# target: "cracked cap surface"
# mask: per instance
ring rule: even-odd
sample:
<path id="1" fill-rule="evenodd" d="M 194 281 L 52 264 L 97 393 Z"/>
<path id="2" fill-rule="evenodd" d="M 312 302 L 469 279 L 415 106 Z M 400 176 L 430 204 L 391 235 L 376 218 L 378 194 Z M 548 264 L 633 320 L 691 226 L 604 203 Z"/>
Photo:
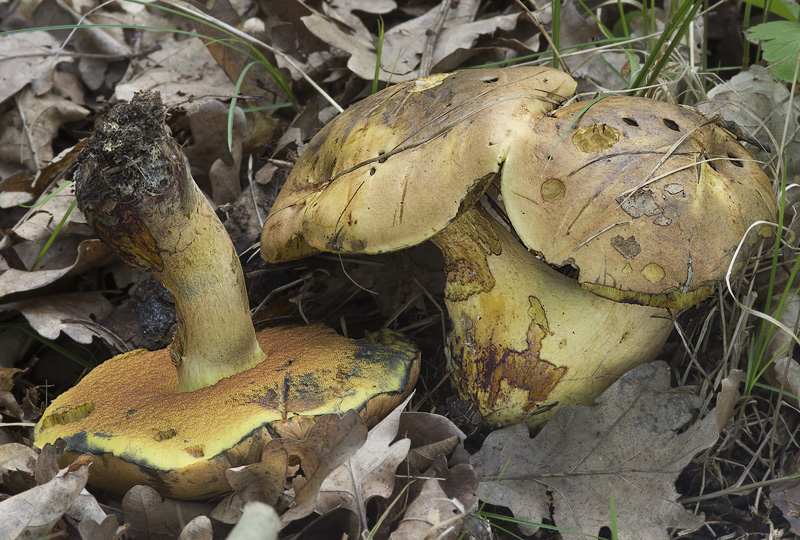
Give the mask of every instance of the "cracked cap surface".
<path id="1" fill-rule="evenodd" d="M 612 300 L 679 309 L 694 304 L 712 293 L 714 283 L 723 280 L 737 246 L 750 225 L 759 220 L 774 221 L 776 209 L 771 183 L 751 154 L 729 132 L 692 109 L 645 98 L 609 97 L 596 102 L 584 114 L 587 102 L 573 103 L 533 122 L 529 135 L 517 138 L 505 162 L 500 183 L 504 203 L 511 222 L 524 243 L 552 265 L 574 264 L 579 270 L 581 287 Z M 760 235 L 768 236 L 772 229 L 765 225 L 749 233 L 742 247 L 744 255 Z"/>

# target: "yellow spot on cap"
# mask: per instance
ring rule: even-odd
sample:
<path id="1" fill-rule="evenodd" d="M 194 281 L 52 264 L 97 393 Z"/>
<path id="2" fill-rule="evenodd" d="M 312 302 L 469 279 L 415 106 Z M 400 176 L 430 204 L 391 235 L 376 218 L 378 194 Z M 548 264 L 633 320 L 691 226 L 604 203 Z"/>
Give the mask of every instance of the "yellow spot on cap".
<path id="1" fill-rule="evenodd" d="M 540 301 L 534 296 L 529 296 L 530 307 L 528 311 L 528 314 L 535 323 L 545 331 L 549 331 L 549 325 L 545 311 Z"/>
<path id="2" fill-rule="evenodd" d="M 413 86 L 409 90 L 409 92 L 420 92 L 435 87 L 442 83 L 442 81 L 453 73 L 440 73 L 438 74 L 434 74 L 415 80 Z"/>
<path id="3" fill-rule="evenodd" d="M 619 141 L 619 131 L 614 127 L 603 124 L 592 124 L 594 125 L 579 128 L 572 139 L 576 148 L 582 152 L 595 152 L 604 150 L 609 148 Z"/>
<path id="4" fill-rule="evenodd" d="M 624 274 L 629 274 L 632 272 L 632 268 L 630 264 L 627 264 L 623 267 L 622 272 Z"/>
<path id="5" fill-rule="evenodd" d="M 644 276 L 648 280 L 653 283 L 656 283 L 660 281 L 665 277 L 665 273 L 664 269 L 660 266 L 654 263 L 650 263 L 643 268 L 641 272 Z"/>
<path id="6" fill-rule="evenodd" d="M 57 411 L 43 419 L 41 429 L 45 429 L 57 425 L 63 425 L 78 421 L 88 416 L 94 409 L 94 405 L 91 401 L 62 411 Z"/>
<path id="7" fill-rule="evenodd" d="M 559 179 L 551 178 L 542 183 L 541 190 L 542 197 L 545 202 L 549 202 L 563 199 L 565 194 L 565 185 Z"/>

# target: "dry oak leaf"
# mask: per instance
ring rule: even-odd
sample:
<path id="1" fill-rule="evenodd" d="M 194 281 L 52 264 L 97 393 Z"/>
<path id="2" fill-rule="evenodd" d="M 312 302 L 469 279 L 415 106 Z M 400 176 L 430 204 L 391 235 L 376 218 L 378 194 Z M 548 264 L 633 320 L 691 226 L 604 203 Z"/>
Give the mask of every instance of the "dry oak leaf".
<path id="1" fill-rule="evenodd" d="M 552 518 L 557 527 L 597 535 L 602 527 L 611 525 L 609 502 L 613 494 L 620 540 L 662 540 L 670 528 L 688 529 L 698 527 L 703 523 L 702 517 L 690 513 L 676 502 L 675 479 L 695 455 L 713 445 L 719 436 L 714 412 L 686 428 L 701 400 L 696 396 L 669 388 L 669 370 L 664 362 L 655 362 L 637 367 L 626 374 L 599 397 L 595 406 L 563 405 L 535 438 L 531 439 L 526 426 L 520 425 L 496 431 L 489 435 L 480 451 L 473 456 L 472 463 L 479 480 L 478 495 L 484 501 L 510 508 L 516 518 L 534 523 Z M 578 534 L 562 533 L 564 540 L 584 538 Z M 532 534 L 538 526 L 520 526 L 525 534 Z"/>
<path id="2" fill-rule="evenodd" d="M 211 505 L 203 503 L 162 498 L 154 489 L 148 486 L 136 485 L 127 492 L 122 501 L 122 511 L 126 522 L 130 527 L 126 533 L 126 538 L 133 540 L 141 539 L 154 540 L 173 540 L 179 537 L 185 525 L 200 515 L 208 515 L 212 509 Z"/>
<path id="3" fill-rule="evenodd" d="M 55 525 L 70 508 L 81 493 L 88 479 L 88 470 L 92 458 L 88 456 L 81 456 L 70 466 L 62 470 L 50 482 L 35 487 L 0 502 L 0 538 L 14 539 L 19 538 L 37 538 L 48 534 Z"/>
<path id="4" fill-rule="evenodd" d="M 387 498 L 391 495 L 395 484 L 395 472 L 398 466 L 406 457 L 410 448 L 410 440 L 405 438 L 393 443 L 397 436 L 401 413 L 412 396 L 409 397 L 378 424 L 369 431 L 366 442 L 359 450 L 329 475 L 322 484 L 319 490 L 319 497 L 315 511 L 322 514 L 341 506 L 354 511 L 360 518 L 363 530 L 367 528 L 366 511 L 367 501 L 376 496 Z"/>
<path id="5" fill-rule="evenodd" d="M 226 470 L 226 477 L 234 491 L 212 512 L 212 517 L 226 523 L 236 523 L 245 504 L 252 501 L 257 501 L 280 509 L 286 480 L 296 472 L 298 463 L 302 469 L 302 476 L 293 480 L 293 507 L 283 514 L 282 519 L 284 523 L 304 517 L 312 513 L 317 503 L 318 491 L 327 476 L 356 452 L 367 440 L 367 425 L 357 411 L 349 410 L 341 416 L 332 413 L 317 418 L 304 440 L 285 438 L 272 439 L 264 446 L 260 462 Z"/>
<path id="6" fill-rule="evenodd" d="M 390 540 L 418 540 L 422 539 L 455 540 L 461 537 L 462 529 L 465 524 L 464 518 L 478 509 L 478 499 L 475 492 L 478 484 L 478 480 L 471 466 L 467 464 L 458 464 L 449 470 L 444 455 L 439 455 L 432 466 L 421 477 L 426 478 L 419 493 L 411 500 L 398 526 L 390 535 Z"/>
<path id="7" fill-rule="evenodd" d="M 104 320 L 111 314 L 113 307 L 109 301 L 98 291 L 86 291 L 43 296 L 4 304 L 0 304 L 0 312 L 8 310 L 19 311 L 37 333 L 47 339 L 56 340 L 62 332 L 79 343 L 90 344 L 95 336 L 105 337 L 96 322 Z"/>

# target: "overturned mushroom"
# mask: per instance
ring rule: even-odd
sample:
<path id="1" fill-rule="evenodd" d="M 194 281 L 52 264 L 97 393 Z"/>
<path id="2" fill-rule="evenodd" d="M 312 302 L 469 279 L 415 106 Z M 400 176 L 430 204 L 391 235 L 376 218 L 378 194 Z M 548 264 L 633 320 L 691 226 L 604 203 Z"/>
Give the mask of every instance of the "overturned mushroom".
<path id="1" fill-rule="evenodd" d="M 745 150 L 729 136 L 708 147 L 730 162 L 718 172 L 704 162 L 706 145 L 724 134 L 695 112 L 649 100 L 618 103 L 621 125 L 581 119 L 569 124 L 586 105 L 581 103 L 545 115 L 574 91 L 575 82 L 559 71 L 540 68 L 514 68 L 440 74 L 401 84 L 363 100 L 337 118 L 310 142 L 276 201 L 262 235 L 262 254 L 268 261 L 282 261 L 318 251 L 377 253 L 400 249 L 431 239 L 444 254 L 447 272 L 446 301 L 453 328 L 449 341 L 454 382 L 462 397 L 472 400 L 492 425 L 525 421 L 533 427 L 546 419 L 559 402 L 589 403 L 624 371 L 654 358 L 673 327 L 666 308 L 682 308 L 706 297 L 723 274 L 747 225 L 774 215 L 770 183 L 757 166 L 738 167 L 749 158 Z M 530 253 L 501 225 L 474 205 L 491 182 L 498 179 L 511 221 L 525 243 L 556 265 L 573 264 L 580 268 L 581 284 L 559 273 Z M 673 246 L 682 233 L 660 237 L 676 251 L 661 251 L 667 262 L 650 256 L 662 230 L 701 234 L 703 213 L 686 209 L 710 204 L 709 214 L 727 211 L 724 225 L 710 224 L 720 249 L 707 250 Z M 586 274 L 578 258 L 586 253 L 593 271 L 620 257 L 631 264 L 614 269 L 614 280 L 606 273 Z M 646 282 L 661 284 L 647 289 L 623 281 L 635 269 Z M 549 243 L 569 246 L 550 259 Z M 652 228 L 648 239 L 629 226 Z M 642 193 L 663 192 L 668 204 Z M 711 189 L 722 182 L 727 186 L 723 194 Z M 675 286 L 678 265 L 683 264 L 683 273 Z M 644 129 L 634 133 L 630 128 L 639 121 Z M 649 217 L 637 221 L 630 213 Z M 655 113 L 659 123 L 647 120 Z"/>
<path id="2" fill-rule="evenodd" d="M 241 266 L 229 237 L 190 175 L 187 163 L 163 122 L 165 112 L 157 93 L 143 93 L 111 110 L 81 154 L 77 182 L 79 205 L 102 240 L 114 248 L 129 264 L 150 270 L 174 295 L 179 325 L 170 348 L 152 352 L 139 350 L 118 356 L 99 366 L 50 405 L 35 428 L 35 443 L 40 447 L 61 437 L 67 442 L 66 460 L 78 453 L 98 454 L 90 474 L 90 483 L 120 493 L 139 483 L 151 485 L 164 495 L 179 498 L 203 498 L 229 491 L 225 469 L 259 460 L 262 446 L 271 436 L 301 433 L 315 416 L 356 409 L 366 416 L 386 415 L 411 390 L 418 371 L 419 354 L 416 348 L 398 334 L 385 332 L 365 341 L 348 340 L 321 326 L 266 329 L 256 333 L 252 325 Z"/>

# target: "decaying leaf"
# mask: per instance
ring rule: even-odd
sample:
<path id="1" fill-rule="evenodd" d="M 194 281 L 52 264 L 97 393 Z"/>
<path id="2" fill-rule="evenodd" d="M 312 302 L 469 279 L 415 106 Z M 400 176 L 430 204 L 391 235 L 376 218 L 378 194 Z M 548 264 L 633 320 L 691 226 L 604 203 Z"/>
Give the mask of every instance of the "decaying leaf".
<path id="1" fill-rule="evenodd" d="M 451 540 L 458 538 L 464 524 L 464 517 L 477 510 L 478 499 L 476 493 L 478 481 L 472 467 L 466 464 L 455 465 L 452 469 L 448 469 L 446 460 L 443 455 L 439 455 L 432 466 L 422 476 L 424 482 L 421 489 L 409 504 L 397 528 L 391 535 L 391 540 L 409 540 L 441 538 Z"/>
<path id="2" fill-rule="evenodd" d="M 228 147 L 228 123 L 229 107 L 217 100 L 208 100 L 189 113 L 188 118 L 193 135 L 193 143 L 184 148 L 184 153 L 190 161 L 193 176 L 202 188 L 211 193 L 212 200 L 218 204 L 233 203 L 241 192 L 239 175 L 241 163 L 243 143 L 248 131 L 245 115 L 239 107 L 235 109 L 232 128 L 232 148 Z"/>
<path id="3" fill-rule="evenodd" d="M 54 156 L 52 142 L 60 128 L 66 123 L 82 119 L 89 114 L 88 110 L 53 92 L 33 98 L 31 89 L 25 88 L 16 95 L 17 108 L 9 110 L 0 119 L 5 128 L 0 133 L 0 159 L 13 163 L 20 163 L 30 170 L 37 170 L 47 164 Z"/>
<path id="4" fill-rule="evenodd" d="M 437 71 L 450 71 L 477 53 L 481 49 L 473 47 L 480 38 L 490 36 L 499 31 L 508 31 L 515 28 L 520 17 L 519 13 L 503 14 L 476 20 L 478 3 L 473 1 L 451 2 L 442 14 L 440 5 L 436 5 L 421 15 L 391 28 L 385 33 L 380 65 L 379 79 L 383 81 L 402 82 L 425 74 L 420 72 L 420 63 L 426 54 L 430 55 L 428 68 Z M 377 38 L 348 27 L 347 22 L 315 12 L 302 18 L 303 22 L 312 33 L 332 46 L 349 53 L 348 68 L 360 77 L 368 80 L 373 78 L 378 60 L 376 47 Z M 443 22 L 437 32 L 432 30 L 440 17 Z"/>
<path id="5" fill-rule="evenodd" d="M 214 511 L 213 516 L 226 523 L 236 523 L 246 502 L 257 501 L 273 506 L 280 506 L 287 479 L 301 467 L 303 475 L 295 478 L 293 484 L 293 507 L 282 516 L 284 523 L 304 517 L 314 511 L 320 486 L 329 474 L 357 451 L 367 439 L 367 426 L 357 411 L 351 410 L 342 415 L 325 415 L 317 419 L 304 440 L 285 438 L 271 440 L 265 445 L 260 462 L 227 470 L 226 477 L 235 492 L 224 500 Z"/>
<path id="6" fill-rule="evenodd" d="M 791 532 L 796 534 L 800 534 L 800 478 L 787 479 L 787 480 L 771 487 L 769 496 L 771 501 L 782 511 L 784 516 L 790 524 Z M 800 471 L 800 455 L 795 455 L 787 459 L 781 474 L 785 476 L 796 474 Z"/>
<path id="7" fill-rule="evenodd" d="M 733 414 L 737 402 L 739 397 L 738 386 L 744 374 L 743 370 L 732 370 L 730 374 L 721 383 L 722 390 L 717 393 L 717 400 L 716 415 L 718 430 L 724 429 L 727 423 Z"/>
<path id="8" fill-rule="evenodd" d="M 401 416 L 398 434 L 411 440 L 411 448 L 408 455 L 408 462 L 422 472 L 432 465 L 438 455 L 452 456 L 451 464 L 468 463 L 469 457 L 463 447 L 463 442 L 466 436 L 451 420 L 441 415 L 419 412 L 404 412 Z"/>
<path id="9" fill-rule="evenodd" d="M 786 145 L 779 160 L 787 159 L 787 170 L 796 172 L 800 163 L 800 124 L 798 118 L 800 107 L 796 100 L 791 102 L 789 89 L 775 78 L 766 66 L 755 65 L 736 75 L 729 81 L 715 87 L 708 92 L 709 101 L 698 105 L 701 110 L 710 117 L 716 114 L 721 115 L 725 120 L 735 122 L 744 133 L 758 141 L 767 144 L 774 150 L 783 137 L 784 125 L 787 129 Z M 770 154 L 750 144 L 749 148 L 756 158 L 768 162 L 775 160 L 779 155 L 775 152 Z M 793 110 L 788 109 L 791 103 Z"/>
<path id="10" fill-rule="evenodd" d="M 0 56 L 3 60 L 3 68 L 0 72 L 0 103 L 19 92 L 29 83 L 48 82 L 45 77 L 46 71 L 54 61 L 61 62 L 68 60 L 63 56 L 57 58 L 54 54 L 60 44 L 51 34 L 45 31 L 31 31 L 33 32 L 18 33 L 0 37 Z M 29 54 L 19 55 L 19 51 L 37 52 L 41 54 Z M 38 86 L 36 90 L 42 90 Z"/>
<path id="11" fill-rule="evenodd" d="M 51 257 L 49 268 L 33 271 L 20 270 L 12 268 L 0 275 L 0 298 L 13 293 L 33 290 L 50 284 L 63 277 L 79 274 L 101 263 L 110 256 L 111 250 L 98 239 L 82 240 L 75 250 L 61 249 Z"/>
<path id="12" fill-rule="evenodd" d="M 22 444 L 16 443 L 9 443 L 0 446 L 0 473 L 7 471 L 21 471 L 33 475 L 33 467 L 37 457 L 37 453 L 31 448 Z M 2 479 L 0 474 L 0 484 Z"/>
<path id="13" fill-rule="evenodd" d="M 92 460 L 91 456 L 81 456 L 75 463 L 59 472 L 50 482 L 38 486 L 0 502 L 0 530 L 5 538 L 13 539 L 25 535 L 31 539 L 47 535 L 55 525 L 70 508 L 85 486 L 88 479 L 88 470 Z"/>
<path id="14" fill-rule="evenodd" d="M 101 321 L 111 314 L 113 308 L 110 302 L 98 291 L 88 291 L 44 296 L 22 301 L 0 304 L 0 311 L 9 310 L 19 311 L 26 319 L 33 329 L 42 336 L 48 339 L 54 340 L 63 332 L 77 342 L 85 344 L 90 343 L 95 336 L 104 336 L 102 331 L 96 322 Z"/>
<path id="15" fill-rule="evenodd" d="M 411 503 L 398 527 L 390 536 L 391 540 L 425 540 L 435 538 L 444 538 L 449 539 L 457 537 L 456 525 L 460 525 L 461 518 L 464 514 L 464 509 L 457 500 L 449 499 L 442 489 L 438 479 L 430 479 L 425 481 L 421 492 Z"/>
<path id="16" fill-rule="evenodd" d="M 393 443 L 397 435 L 400 416 L 410 397 L 400 405 L 370 431 L 363 446 L 352 456 L 325 478 L 319 490 L 319 496 L 315 510 L 322 514 L 340 506 L 350 509 L 361 517 L 362 528 L 366 528 L 366 504 L 373 497 L 390 497 L 394 486 L 396 468 L 405 459 L 410 447 L 410 439 L 402 439 Z M 286 513 L 282 519 L 286 521 Z"/>
<path id="17" fill-rule="evenodd" d="M 159 40 L 159 50 L 155 51 L 144 60 L 140 73 L 131 79 L 115 87 L 115 98 L 120 101 L 129 101 L 137 91 L 160 91 L 165 103 L 179 103 L 189 96 L 234 95 L 234 85 L 220 68 L 199 38 L 184 39 L 175 34 L 168 33 L 161 36 Z M 191 58 L 192 62 L 186 62 L 186 58 Z"/>
<path id="18" fill-rule="evenodd" d="M 211 520 L 205 515 L 194 517 L 183 529 L 179 537 L 179 540 L 212 540 L 213 536 L 213 532 Z"/>
<path id="19" fill-rule="evenodd" d="M 151 540 L 172 540 L 178 537 L 186 524 L 196 517 L 210 514 L 211 506 L 203 503 L 180 501 L 169 499 L 164 499 L 152 488 L 139 485 L 130 489 L 123 499 L 122 508 L 125 517 L 125 521 L 130 527 L 125 536 L 134 539 L 140 538 Z"/>
<path id="20" fill-rule="evenodd" d="M 93 519 L 86 519 L 79 521 L 78 527 L 78 531 L 82 540 L 116 540 L 120 538 L 128 528 L 126 525 L 119 526 L 116 516 L 110 515 L 98 522 Z"/>
<path id="21" fill-rule="evenodd" d="M 616 506 L 618 532 L 621 539 L 662 540 L 669 528 L 693 528 L 703 523 L 702 518 L 687 511 L 676 502 L 675 479 L 695 454 L 713 445 L 718 435 L 714 413 L 686 428 L 700 402 L 697 396 L 669 389 L 669 371 L 665 363 L 657 362 L 640 366 L 629 372 L 602 394 L 594 407 L 563 405 L 535 438 L 531 439 L 524 424 L 500 430 L 489 435 L 472 462 L 480 482 L 478 492 L 483 501 L 509 507 L 516 518 L 536 523 L 552 518 L 556 526 L 596 535 L 603 526 L 610 526 L 609 500 L 612 495 Z M 521 526 L 524 532 L 534 533 L 537 526 Z M 579 535 L 563 533 L 564 539 L 580 539 Z"/>

